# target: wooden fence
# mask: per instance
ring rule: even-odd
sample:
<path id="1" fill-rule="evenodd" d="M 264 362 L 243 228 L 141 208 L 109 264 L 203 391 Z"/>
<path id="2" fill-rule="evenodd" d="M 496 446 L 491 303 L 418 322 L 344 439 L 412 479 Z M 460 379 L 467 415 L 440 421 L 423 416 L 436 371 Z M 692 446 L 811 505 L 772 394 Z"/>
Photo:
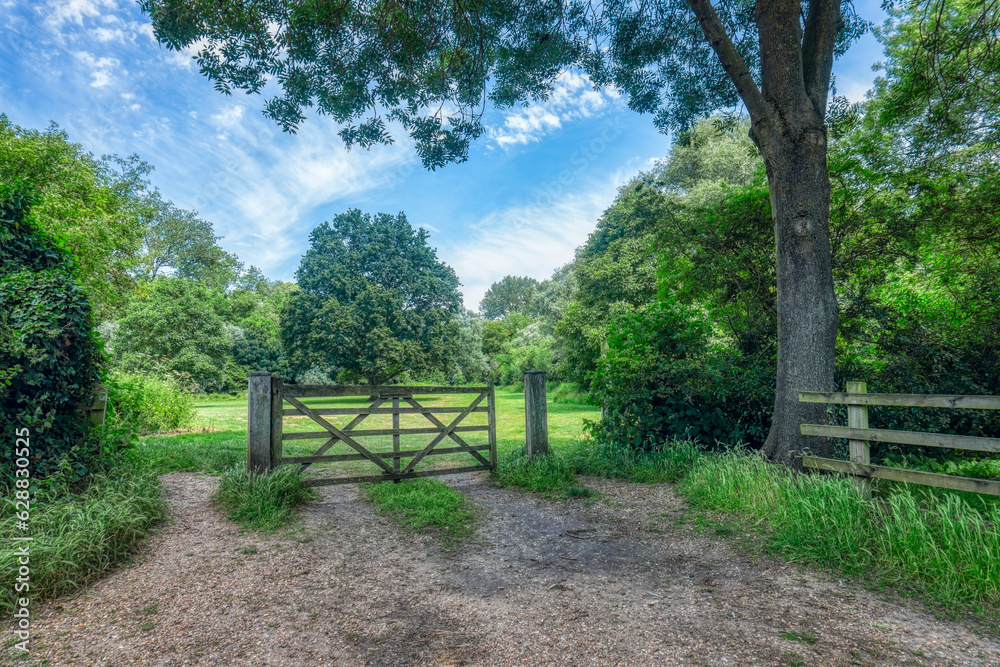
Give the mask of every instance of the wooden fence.
<path id="1" fill-rule="evenodd" d="M 302 471 L 313 464 L 367 460 L 379 470 L 379 475 L 305 479 L 304 483 L 309 486 L 403 479 L 492 469 L 496 467 L 496 414 L 494 386 L 470 387 L 340 385 L 332 386 L 284 385 L 281 379 L 266 373 L 251 373 L 248 387 L 248 471 L 265 472 L 283 465 L 298 465 Z M 417 470 L 417 466 L 428 456 L 469 453 L 475 465 Z M 422 406 L 415 396 L 465 394 L 473 396 L 471 402 L 460 407 Z M 306 406 L 302 399 L 349 397 L 367 397 L 368 406 L 324 408 Z M 301 440 L 324 440 L 310 456 L 284 456 L 283 442 Z M 320 431 L 284 432 L 284 417 L 304 417 L 319 425 Z M 401 450 L 401 435 L 432 435 L 425 447 L 412 450 Z M 358 429 L 370 415 L 392 415 L 392 428 Z M 377 436 L 386 437 L 386 447 L 391 437 L 392 451 L 374 451 L 357 440 Z M 400 428 L 400 415 L 420 414 L 431 424 L 427 427 Z M 459 434 L 485 431 L 488 444 L 471 445 Z M 487 413 L 487 425 L 461 425 L 471 413 Z M 354 416 L 346 425 L 337 428 L 325 416 Z M 354 453 L 326 454 L 337 443 L 347 445 Z M 456 414 L 447 424 L 434 414 Z M 437 447 L 446 439 L 451 439 L 453 447 Z"/>
<path id="2" fill-rule="evenodd" d="M 803 402 L 848 405 L 848 427 L 810 424 L 801 424 L 801 434 L 806 435 L 848 439 L 850 462 L 811 456 L 803 456 L 803 467 L 847 473 L 861 479 L 875 478 L 1000 496 L 1000 482 L 891 467 L 870 464 L 869 441 L 985 452 L 1000 452 L 1000 439 L 955 435 L 868 428 L 868 405 L 925 408 L 951 408 L 1000 410 L 1000 396 L 973 396 L 889 394 L 867 394 L 866 382 L 847 382 L 847 392 L 800 392 L 798 401 Z"/>

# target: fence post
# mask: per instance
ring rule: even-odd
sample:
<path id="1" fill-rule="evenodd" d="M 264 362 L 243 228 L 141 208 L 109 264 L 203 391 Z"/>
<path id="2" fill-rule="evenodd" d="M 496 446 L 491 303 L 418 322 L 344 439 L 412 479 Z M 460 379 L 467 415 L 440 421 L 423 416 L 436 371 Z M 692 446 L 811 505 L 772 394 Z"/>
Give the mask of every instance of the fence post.
<path id="1" fill-rule="evenodd" d="M 489 462 L 493 469 L 497 469 L 496 418 L 495 387 L 491 380 L 488 384 L 487 409 L 489 456 Z"/>
<path id="2" fill-rule="evenodd" d="M 849 458 L 851 462 L 870 465 L 870 451 L 868 441 L 849 439 Z M 848 428 L 868 429 L 868 405 L 848 405 Z M 847 393 L 867 393 L 866 381 L 848 381 L 846 387 Z M 856 482 L 867 487 L 868 479 L 855 477 Z"/>
<path id="3" fill-rule="evenodd" d="M 273 468 L 271 431 L 272 419 L 272 378 L 270 373 L 262 372 L 249 373 L 248 384 L 248 433 L 247 466 L 248 472 L 261 474 L 269 472 Z"/>
<path id="4" fill-rule="evenodd" d="M 546 385 L 546 372 L 534 370 L 524 372 L 525 415 L 526 433 L 526 452 L 528 457 L 532 458 L 537 455 L 545 455 L 549 454 L 547 420 Z"/>

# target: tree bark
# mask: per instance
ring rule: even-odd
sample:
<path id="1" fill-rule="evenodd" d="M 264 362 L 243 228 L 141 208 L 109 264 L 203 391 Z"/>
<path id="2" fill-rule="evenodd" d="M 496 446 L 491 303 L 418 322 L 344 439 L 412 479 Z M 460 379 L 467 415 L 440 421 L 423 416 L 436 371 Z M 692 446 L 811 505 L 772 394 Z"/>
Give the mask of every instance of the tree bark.
<path id="1" fill-rule="evenodd" d="M 770 127 L 758 141 L 764 156 L 775 228 L 778 326 L 776 393 L 771 429 L 764 445 L 764 453 L 773 460 L 799 468 L 801 453 L 806 450 L 820 456 L 829 456 L 830 439 L 800 435 L 801 423 L 825 423 L 825 405 L 798 402 L 799 391 L 834 391 L 834 360 L 838 315 L 832 275 L 829 227 L 830 188 L 827 166 L 826 128 L 821 116 L 809 109 L 806 113 L 784 116 L 777 127 Z"/>

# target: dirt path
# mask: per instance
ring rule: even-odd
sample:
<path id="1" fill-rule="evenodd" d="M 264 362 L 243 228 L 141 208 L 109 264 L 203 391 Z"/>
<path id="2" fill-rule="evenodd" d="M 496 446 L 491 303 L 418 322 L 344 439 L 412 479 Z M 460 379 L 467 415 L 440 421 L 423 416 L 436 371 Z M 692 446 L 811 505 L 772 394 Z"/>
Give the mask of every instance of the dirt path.
<path id="1" fill-rule="evenodd" d="M 870 593 L 734 548 L 732 543 L 678 522 L 685 509 L 669 488 L 590 479 L 585 484 L 601 493 L 599 502 L 554 502 L 491 487 L 483 474 L 456 476 L 447 481 L 474 499 L 482 514 L 481 527 L 475 538 L 455 551 L 443 551 L 431 537 L 410 535 L 360 501 L 354 487 L 327 487 L 293 533 L 275 537 L 243 535 L 207 502 L 216 480 L 207 476 L 180 473 L 164 476 L 175 520 L 153 539 L 139 564 L 115 573 L 75 596 L 39 608 L 33 658 L 50 658 L 50 665 L 438 665 L 1000 665 L 1000 643 L 956 624 L 937 621 L 916 605 L 885 602 Z"/>

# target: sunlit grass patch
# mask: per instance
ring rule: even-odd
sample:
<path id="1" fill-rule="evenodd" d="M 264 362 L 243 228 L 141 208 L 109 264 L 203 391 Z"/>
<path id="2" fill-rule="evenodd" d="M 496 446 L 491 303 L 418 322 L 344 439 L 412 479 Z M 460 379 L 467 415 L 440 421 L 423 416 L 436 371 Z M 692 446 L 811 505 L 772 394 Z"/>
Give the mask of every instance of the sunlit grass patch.
<path id="1" fill-rule="evenodd" d="M 413 530 L 430 529 L 450 542 L 473 533 L 475 526 L 475 516 L 471 501 L 459 492 L 439 480 L 427 478 L 402 480 L 399 484 L 391 482 L 381 482 L 365 484 L 361 487 L 366 496 L 378 510 L 391 516 L 401 525 Z"/>

